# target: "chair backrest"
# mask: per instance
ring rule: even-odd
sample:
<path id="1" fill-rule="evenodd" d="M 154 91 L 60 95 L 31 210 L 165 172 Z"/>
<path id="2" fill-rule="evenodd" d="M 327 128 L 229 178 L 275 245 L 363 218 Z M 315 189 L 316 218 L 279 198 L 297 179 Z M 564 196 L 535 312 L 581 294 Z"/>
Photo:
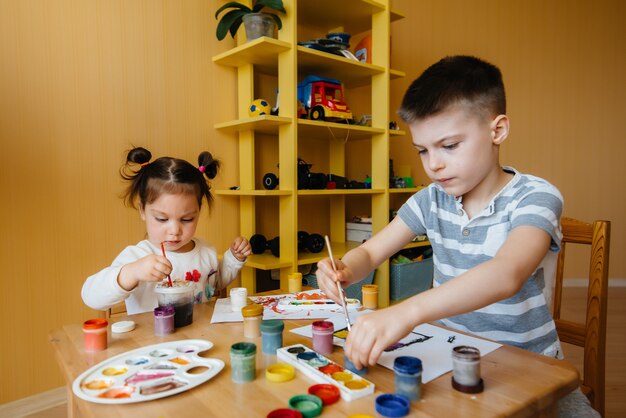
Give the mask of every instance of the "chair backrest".
<path id="1" fill-rule="evenodd" d="M 106 311 L 105 312 L 105 318 L 108 319 L 112 319 L 127 315 L 125 302 L 123 301 L 114 305 Z"/>
<path id="2" fill-rule="evenodd" d="M 581 384 L 581 389 L 589 399 L 592 405 L 600 414 L 604 416 L 605 392 L 605 363 L 606 341 L 607 309 L 608 276 L 610 241 L 610 222 L 598 220 L 590 224 L 570 218 L 562 218 L 561 222 L 563 234 L 562 246 L 558 258 L 555 285 L 553 314 L 560 341 L 583 347 L 584 354 L 583 377 Z M 591 245 L 588 279 L 586 317 L 585 323 L 581 324 L 566 320 L 560 319 L 563 277 L 566 249 L 568 243 Z"/>

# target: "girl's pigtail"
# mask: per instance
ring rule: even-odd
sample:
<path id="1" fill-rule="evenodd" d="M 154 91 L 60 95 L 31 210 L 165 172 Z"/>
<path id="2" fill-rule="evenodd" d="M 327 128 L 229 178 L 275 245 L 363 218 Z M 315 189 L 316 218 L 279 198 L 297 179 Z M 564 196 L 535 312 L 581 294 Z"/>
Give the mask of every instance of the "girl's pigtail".
<path id="1" fill-rule="evenodd" d="M 150 152 L 146 149 L 141 147 L 135 147 L 128 152 L 125 165 L 120 170 L 121 177 L 130 182 L 122 197 L 124 198 L 125 204 L 134 208 L 137 199 L 141 192 L 142 186 L 146 181 L 146 178 L 142 175 L 145 171 L 144 169 L 149 163 L 152 156 Z M 137 164 L 140 167 L 137 169 Z"/>
<path id="2" fill-rule="evenodd" d="M 220 161 L 214 159 L 212 155 L 208 151 L 204 151 L 198 156 L 199 169 L 206 177 L 213 180 L 216 176 L 220 167 Z"/>

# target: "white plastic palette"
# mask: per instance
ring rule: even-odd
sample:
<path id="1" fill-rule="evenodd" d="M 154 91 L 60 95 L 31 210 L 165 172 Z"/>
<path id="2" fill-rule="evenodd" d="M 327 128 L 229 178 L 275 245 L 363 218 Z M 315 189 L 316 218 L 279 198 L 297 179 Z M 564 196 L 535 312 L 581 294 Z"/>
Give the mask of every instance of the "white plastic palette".
<path id="1" fill-rule="evenodd" d="M 324 310 L 333 310 L 340 309 L 343 307 L 330 299 L 318 299 L 302 300 L 291 298 L 285 298 L 278 301 L 276 308 L 279 310 L 291 311 L 289 310 L 305 310 L 309 309 Z M 355 310 L 360 308 L 362 303 L 357 299 L 346 299 L 346 305 L 349 310 Z"/>
<path id="2" fill-rule="evenodd" d="M 322 355 L 301 344 L 291 345 L 277 349 L 277 358 L 282 361 L 291 364 L 303 373 L 318 383 L 323 383 L 335 385 L 339 388 L 342 399 L 350 401 L 364 397 L 373 394 L 375 390 L 375 384 L 333 362 Z"/>
<path id="3" fill-rule="evenodd" d="M 201 355 L 214 346 L 212 342 L 204 340 L 181 340 L 152 345 L 129 351 L 108 359 L 90 368 L 74 380 L 72 390 L 79 398 L 92 402 L 106 404 L 121 404 L 147 401 L 173 395 L 193 388 L 211 379 L 225 367 L 222 360 L 202 357 Z"/>

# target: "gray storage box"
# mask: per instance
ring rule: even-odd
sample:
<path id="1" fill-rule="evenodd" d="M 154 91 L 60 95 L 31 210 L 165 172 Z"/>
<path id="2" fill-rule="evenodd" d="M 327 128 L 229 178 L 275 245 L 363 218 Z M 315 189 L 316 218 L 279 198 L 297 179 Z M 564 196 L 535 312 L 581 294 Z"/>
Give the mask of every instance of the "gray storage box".
<path id="1" fill-rule="evenodd" d="M 396 264 L 390 263 L 390 300 L 401 300 L 407 298 L 431 288 L 432 284 L 434 266 L 432 257 L 423 260 L 405 264 Z"/>

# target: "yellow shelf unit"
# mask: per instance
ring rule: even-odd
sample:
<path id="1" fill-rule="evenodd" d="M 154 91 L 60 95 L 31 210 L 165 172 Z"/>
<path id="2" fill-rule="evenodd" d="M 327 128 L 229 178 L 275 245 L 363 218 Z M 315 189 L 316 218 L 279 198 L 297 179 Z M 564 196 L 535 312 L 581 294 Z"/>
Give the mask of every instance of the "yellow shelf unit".
<path id="1" fill-rule="evenodd" d="M 316 232 L 330 234 L 334 256 L 340 257 L 359 243 L 345 241 L 346 200 L 354 196 L 365 196 L 370 199 L 374 233 L 382 229 L 389 222 L 389 135 L 404 135 L 403 131 L 389 131 L 389 113 L 390 79 L 404 77 L 405 72 L 389 69 L 390 23 L 405 16 L 391 8 L 389 0 L 321 0 L 313 1 L 283 0 L 287 14 L 281 16 L 283 27 L 278 33 L 279 39 L 261 38 L 246 43 L 242 29 L 237 36 L 237 46 L 212 58 L 214 63 L 235 68 L 237 72 L 237 96 L 238 110 L 237 119 L 216 124 L 215 128 L 231 134 L 239 140 L 239 190 L 217 190 L 216 195 L 239 199 L 241 235 L 249 237 L 256 232 L 257 198 L 278 200 L 278 228 L 280 239 L 280 259 L 268 253 L 251 256 L 242 271 L 242 284 L 252 292 L 256 291 L 255 269 L 280 269 L 280 289 L 287 289 L 287 275 L 297 270 L 299 265 L 316 263 L 328 253 L 297 252 L 298 206 L 300 198 L 328 199 L 329 213 L 319 215 L 327 217 L 329 230 Z M 300 78 L 309 73 L 341 80 L 348 89 L 370 86 L 372 125 L 365 126 L 297 119 L 297 84 Z M 313 190 L 297 190 L 297 167 L 299 143 L 322 137 L 343 139 L 340 141 L 328 140 L 329 172 L 339 175 L 346 175 L 346 143 L 352 139 L 368 141 L 371 147 L 371 189 Z M 372 31 L 372 63 L 364 63 L 298 46 L 298 28 L 308 31 L 312 28 L 323 34 L 337 29 L 354 34 Z M 255 137 L 256 133 L 277 136 L 279 185 L 277 190 L 255 190 Z M 280 101 L 279 115 L 250 118 L 247 113 L 247 106 L 254 98 L 256 73 L 268 74 L 277 78 Z M 389 302 L 389 267 L 387 262 L 378 268 L 375 281 L 379 286 L 379 306 L 386 306 Z"/>

